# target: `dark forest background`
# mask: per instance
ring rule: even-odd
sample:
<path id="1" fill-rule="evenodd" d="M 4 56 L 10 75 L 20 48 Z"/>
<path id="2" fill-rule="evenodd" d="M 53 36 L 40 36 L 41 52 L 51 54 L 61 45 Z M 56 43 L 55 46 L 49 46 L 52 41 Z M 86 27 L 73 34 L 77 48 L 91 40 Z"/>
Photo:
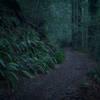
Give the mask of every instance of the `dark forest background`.
<path id="1" fill-rule="evenodd" d="M 0 0 L 0 81 L 5 81 L 5 86 L 11 87 L 15 88 L 17 85 L 16 83 L 20 76 L 24 76 L 32 78 L 34 75 L 41 74 L 46 74 L 50 68 L 55 68 L 55 65 L 63 62 L 64 60 L 64 54 L 62 49 L 59 48 L 61 48 L 68 47 L 88 53 L 97 61 L 99 62 L 100 60 L 100 6 L 100 1 L 98 0 Z M 95 72 L 95 77 L 98 82 L 100 82 L 100 66 L 96 68 L 99 70 L 96 74 Z"/>

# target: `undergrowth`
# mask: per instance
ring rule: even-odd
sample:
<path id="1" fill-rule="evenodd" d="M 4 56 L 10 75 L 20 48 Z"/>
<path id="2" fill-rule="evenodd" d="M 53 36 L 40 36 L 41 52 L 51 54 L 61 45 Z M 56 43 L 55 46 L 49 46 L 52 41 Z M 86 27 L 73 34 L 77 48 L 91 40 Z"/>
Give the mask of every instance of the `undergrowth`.
<path id="1" fill-rule="evenodd" d="M 26 26 L 20 26 L 19 22 L 18 24 L 18 19 L 14 16 L 10 16 L 2 14 L 2 16 L 0 16 L 1 19 L 2 17 L 2 23 L 0 26 L 0 82 L 4 81 L 8 87 L 16 88 L 17 86 L 17 82 L 21 76 L 24 76 L 32 78 L 33 76 L 41 73 L 42 74 L 46 74 L 50 68 L 54 68 L 55 66 L 55 64 L 60 63 L 64 60 L 63 52 L 57 47 L 51 44 L 48 39 L 45 39 L 45 41 L 40 39 L 39 33 L 34 30 L 34 28 L 30 28 L 27 24 L 27 29 Z"/>
<path id="2" fill-rule="evenodd" d="M 91 69 L 87 74 L 91 79 L 92 77 L 92 81 L 93 80 L 98 84 L 100 84 L 100 66 L 98 64 L 97 66 Z"/>
<path id="3" fill-rule="evenodd" d="M 58 49 L 53 47 L 49 42 L 45 42 L 41 40 L 40 39 L 37 32 L 34 31 L 34 29 L 30 29 L 30 31 L 25 29 L 23 32 L 24 33 L 16 33 L 18 32 L 8 34 L 4 34 L 4 32 L 2 32 L 0 39 L 0 79 L 1 77 L 0 81 L 4 79 L 10 88 L 10 84 L 12 87 L 16 87 L 16 81 L 18 81 L 19 77 L 17 76 L 22 75 L 27 76 L 31 78 L 32 78 L 32 76 L 37 74 L 40 73 L 46 74 L 48 72 L 49 68 L 54 68 L 55 64 L 60 63 L 63 61 L 63 55 L 62 51 Z"/>
<path id="4" fill-rule="evenodd" d="M 1 23 L 0 26 L 0 83 L 3 82 L 5 82 L 7 87 L 11 88 L 15 88 L 17 87 L 17 83 L 20 77 L 27 77 L 31 78 L 35 75 L 40 74 L 46 74 L 50 68 L 55 68 L 55 65 L 59 63 L 62 63 L 64 59 L 64 55 L 62 50 L 53 44 L 47 38 L 44 40 L 43 41 L 40 37 L 40 35 L 36 30 L 26 23 L 21 23 L 16 15 L 13 10 L 10 9 L 5 7 L 2 3 L 0 3 L 1 7 L 0 22 Z"/>

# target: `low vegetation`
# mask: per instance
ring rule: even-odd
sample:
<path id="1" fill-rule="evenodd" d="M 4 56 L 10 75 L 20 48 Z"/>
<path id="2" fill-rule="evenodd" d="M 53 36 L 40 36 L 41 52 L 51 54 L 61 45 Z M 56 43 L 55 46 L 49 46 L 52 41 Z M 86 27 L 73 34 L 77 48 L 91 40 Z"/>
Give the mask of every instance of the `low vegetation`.
<path id="1" fill-rule="evenodd" d="M 48 72 L 49 68 L 54 68 L 56 63 L 61 63 L 64 59 L 62 51 L 60 49 L 53 47 L 47 40 L 46 42 L 41 40 L 40 39 L 37 32 L 36 33 L 34 29 L 27 29 L 29 30 L 24 30 L 22 34 L 20 33 L 10 33 L 10 35 L 8 34 L 1 34 L 2 37 L 0 39 L 0 74 L 1 78 L 0 80 L 4 80 L 10 85 L 9 83 L 11 83 L 12 86 L 15 87 L 15 83 L 17 79 L 18 81 L 18 75 L 23 75 L 27 76 L 31 78 L 32 76 L 37 74 L 40 73 L 46 74 Z"/>
<path id="2" fill-rule="evenodd" d="M 52 45 L 48 39 L 48 38 L 45 37 L 45 41 L 44 39 L 41 39 L 40 33 L 34 28 L 30 25 L 26 23 L 25 23 L 21 25 L 19 20 L 16 15 L 11 15 L 15 13 L 14 12 L 4 6 L 3 5 L 1 12 L 2 12 L 0 18 L 2 24 L 0 26 L 0 82 L 4 81 L 8 87 L 16 88 L 17 86 L 17 82 L 21 76 L 32 78 L 34 75 L 41 74 L 47 74 L 50 68 L 55 68 L 55 65 L 64 61 L 64 55 L 62 50 L 57 46 Z"/>

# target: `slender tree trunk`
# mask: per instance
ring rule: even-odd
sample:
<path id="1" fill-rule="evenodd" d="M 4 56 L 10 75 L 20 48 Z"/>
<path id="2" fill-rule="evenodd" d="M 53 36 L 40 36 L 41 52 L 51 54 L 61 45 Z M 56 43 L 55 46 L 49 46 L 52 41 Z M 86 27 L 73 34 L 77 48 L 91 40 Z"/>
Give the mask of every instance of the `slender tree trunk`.
<path id="1" fill-rule="evenodd" d="M 81 47 L 81 41 L 82 43 L 81 36 L 82 38 L 81 28 L 80 30 L 81 26 L 81 19 L 82 13 L 81 4 L 80 0 L 72 0 L 72 41 L 73 47 L 78 48 L 80 45 Z"/>

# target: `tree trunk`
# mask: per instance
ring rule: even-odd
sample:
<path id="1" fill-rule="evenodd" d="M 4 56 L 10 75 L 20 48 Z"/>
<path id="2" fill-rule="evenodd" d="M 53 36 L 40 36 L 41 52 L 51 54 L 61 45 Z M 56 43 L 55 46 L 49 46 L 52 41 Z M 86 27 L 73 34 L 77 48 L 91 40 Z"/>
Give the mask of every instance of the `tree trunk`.
<path id="1" fill-rule="evenodd" d="M 14 11 L 12 12 L 14 12 L 16 16 L 20 21 L 21 22 L 25 21 L 25 19 L 21 8 L 18 2 L 16 1 L 18 0 L 2 0 L 4 5 L 10 9 Z"/>

